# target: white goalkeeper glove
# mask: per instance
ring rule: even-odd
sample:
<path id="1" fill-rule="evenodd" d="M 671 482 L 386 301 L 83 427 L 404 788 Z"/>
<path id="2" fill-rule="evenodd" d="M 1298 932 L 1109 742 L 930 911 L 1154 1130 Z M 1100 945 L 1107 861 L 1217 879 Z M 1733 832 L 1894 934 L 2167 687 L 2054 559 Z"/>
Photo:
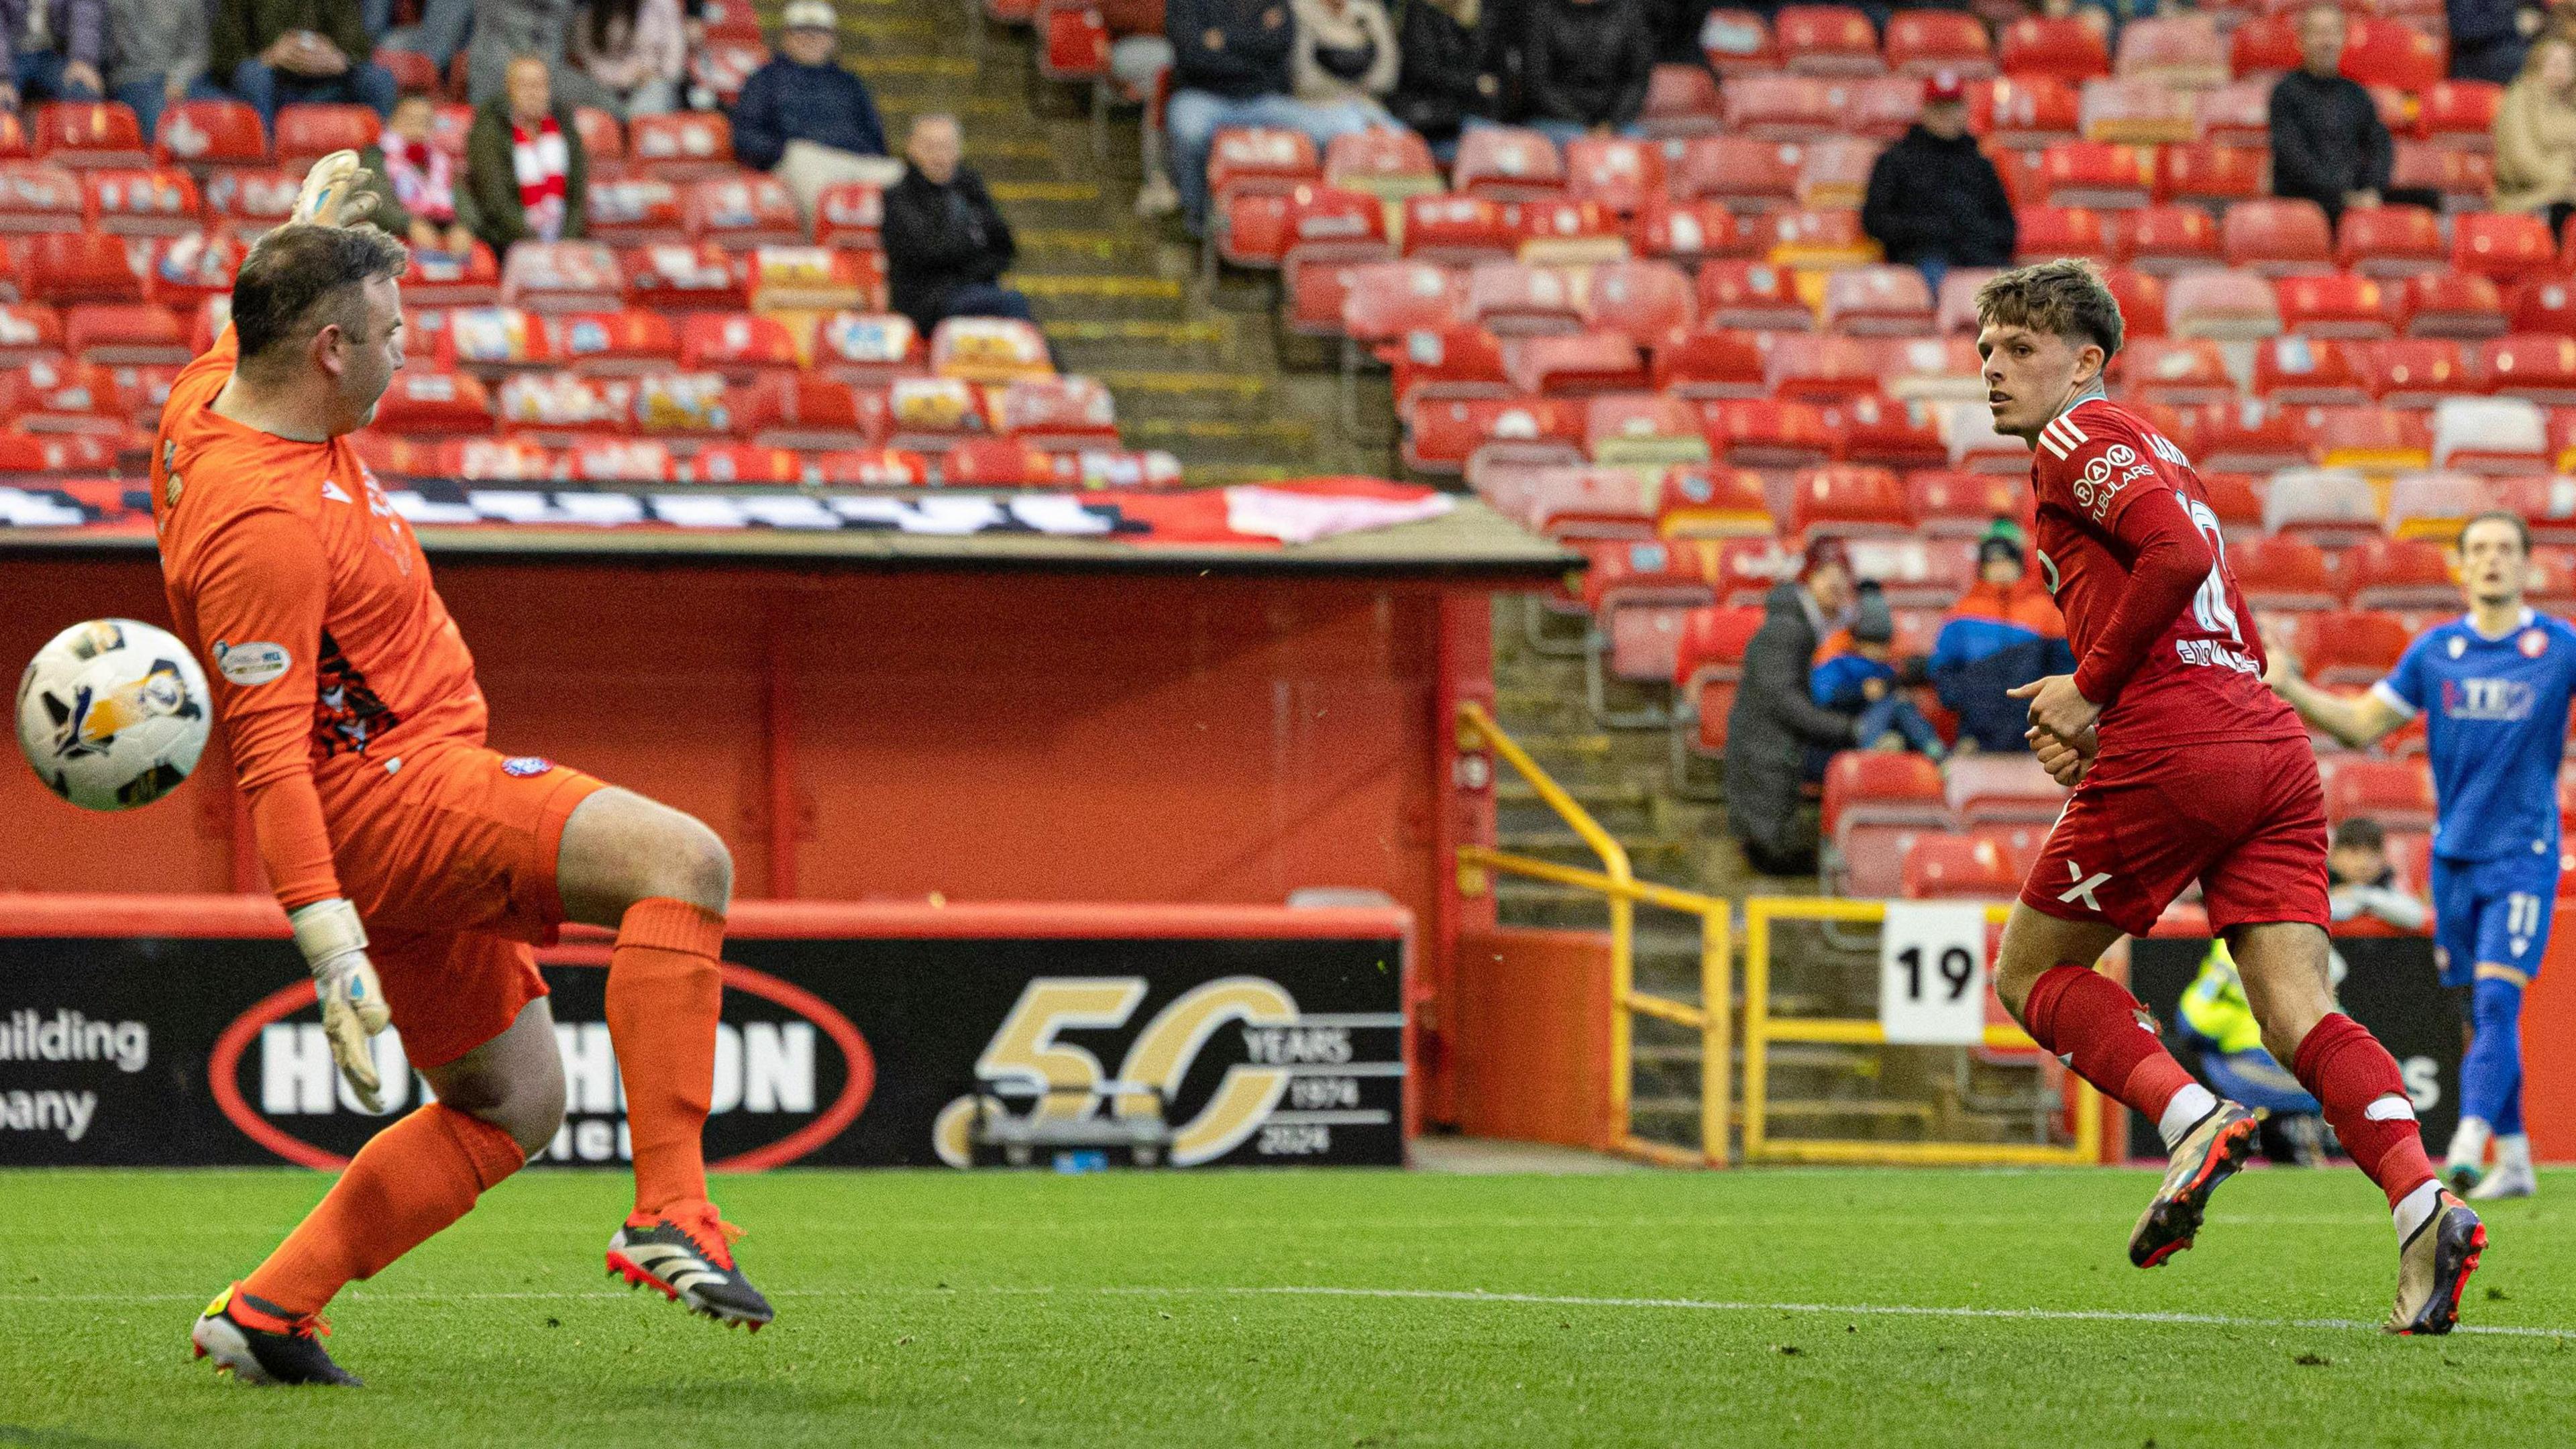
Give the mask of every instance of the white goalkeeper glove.
<path id="1" fill-rule="evenodd" d="M 343 150 L 327 154 L 311 164 L 290 215 L 291 222 L 346 227 L 359 221 L 375 208 L 377 199 L 373 193 L 362 189 L 369 174 L 355 151 Z"/>
<path id="2" fill-rule="evenodd" d="M 367 937 L 354 906 L 346 899 L 334 898 L 309 904 L 289 914 L 295 940 L 308 965 L 323 1012 L 323 1022 L 333 1058 L 351 1091 L 370 1114 L 380 1111 L 380 1080 L 370 1039 L 389 1025 L 389 1012 L 378 977 L 365 952 Z"/>

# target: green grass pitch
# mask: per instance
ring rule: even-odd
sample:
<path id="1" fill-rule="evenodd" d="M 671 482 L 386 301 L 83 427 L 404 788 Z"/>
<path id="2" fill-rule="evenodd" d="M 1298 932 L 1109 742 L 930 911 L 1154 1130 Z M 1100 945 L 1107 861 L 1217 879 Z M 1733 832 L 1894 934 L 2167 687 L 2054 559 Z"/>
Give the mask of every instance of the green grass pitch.
<path id="1" fill-rule="evenodd" d="M 241 1389 L 188 1359 L 185 1330 L 206 1298 L 254 1264 L 327 1184 L 303 1172 L 0 1172 L 0 1445 L 381 1446 L 984 1445 L 1074 1446 L 1787 1445 L 2564 1445 L 2576 1442 L 2576 1173 L 2546 1174 L 2539 1199 L 2493 1205 L 2493 1246 L 2464 1307 L 2474 1333 L 2396 1341 L 2374 1332 L 2393 1291 L 2393 1236 L 2379 1195 L 2351 1171 L 2253 1171 L 2222 1192 L 2198 1248 L 2155 1273 L 2128 1267 L 2124 1238 L 2153 1181 L 2136 1172 L 1815 1171 L 1492 1177 L 1315 1172 L 1097 1175 L 785 1172 L 718 1185 L 746 1264 L 781 1315 L 757 1337 L 718 1329 L 658 1299 L 610 1288 L 600 1252 L 623 1207 L 623 1176 L 533 1172 L 502 1186 L 464 1222 L 333 1305 L 331 1350 L 371 1386 L 343 1392 Z"/>

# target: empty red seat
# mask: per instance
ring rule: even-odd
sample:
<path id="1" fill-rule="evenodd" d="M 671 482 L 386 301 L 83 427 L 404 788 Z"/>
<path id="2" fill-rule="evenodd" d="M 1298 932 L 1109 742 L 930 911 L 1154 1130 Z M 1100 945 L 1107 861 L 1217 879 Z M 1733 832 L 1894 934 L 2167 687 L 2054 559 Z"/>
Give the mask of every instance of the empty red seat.
<path id="1" fill-rule="evenodd" d="M 2421 207 L 2399 205 L 2345 210 L 2336 232 L 2335 265 L 2373 277 L 2402 277 L 2446 269 L 2450 257 L 2437 216 Z"/>
<path id="2" fill-rule="evenodd" d="M 2301 538 L 2330 549 L 2342 548 L 2378 534 L 2382 525 L 2377 495 L 2368 479 L 2354 470 L 2335 468 L 2313 469 L 2288 469 L 2274 475 L 2264 500 L 2264 524 L 2268 532 L 2283 536 Z"/>
<path id="3" fill-rule="evenodd" d="M 202 186 L 204 213 L 210 224 L 225 224 L 247 234 L 256 234 L 287 220 L 300 187 L 300 175 L 245 169 L 218 169 L 207 174 Z"/>
<path id="4" fill-rule="evenodd" d="M 691 314 L 680 327 L 681 366 L 690 371 L 720 371 L 732 379 L 747 382 L 773 373 L 794 372 L 800 365 L 798 347 L 786 325 L 775 316 L 747 313 L 700 312 Z"/>
<path id="5" fill-rule="evenodd" d="M 2302 64 L 2294 15 L 2286 13 L 2246 18 L 2230 34 L 2229 60 L 2234 76 L 2266 78 L 2299 68 Z"/>
<path id="6" fill-rule="evenodd" d="M 2429 466 L 2432 451 L 2428 410 L 2373 405 L 2368 407 L 2334 407 L 2305 409 L 2306 429 L 2320 465 L 2386 473 Z M 2387 344 L 2354 344 L 2374 349 Z"/>
<path id="7" fill-rule="evenodd" d="M 86 214 L 91 224 L 105 231 L 130 235 L 173 235 L 193 232 L 199 229 L 201 203 L 196 185 L 186 172 L 169 168 L 154 170 L 115 168 L 94 168 L 81 172 Z"/>
<path id="8" fill-rule="evenodd" d="M 2413 639 L 2405 625 L 2387 613 L 2336 611 L 2308 615 L 2299 634 L 2302 670 L 2311 681 L 2324 686 L 2366 686 L 2386 677 Z"/>
<path id="9" fill-rule="evenodd" d="M 19 160 L 0 162 L 0 232 L 79 232 L 85 227 L 85 198 L 78 174 L 57 164 Z"/>
<path id="10" fill-rule="evenodd" d="M 1586 319 L 1591 327 L 1619 332 L 1645 348 L 1664 345 L 1692 329 L 1696 313 L 1690 277 L 1670 263 L 1643 261 L 1600 264 L 1592 269 L 1585 297 Z"/>
<path id="11" fill-rule="evenodd" d="M 1650 75 L 1647 95 L 1638 121 L 1648 137 L 1664 139 L 1713 133 L 1719 127 L 1722 104 L 1716 81 L 1709 70 L 1697 64 L 1657 64 Z"/>
<path id="12" fill-rule="evenodd" d="M 843 182 L 824 187 L 816 197 L 813 240 L 825 246 L 854 245 L 876 247 L 883 219 L 882 188 L 866 182 Z M 592 184 L 594 191 L 599 184 L 595 179 Z"/>
<path id="13" fill-rule="evenodd" d="M 2367 344 L 2367 380 L 2375 398 L 2384 406 L 2429 408 L 2445 396 L 2473 393 L 2478 390 L 2454 340 L 2430 338 L 2404 338 Z"/>
<path id="14" fill-rule="evenodd" d="M 1033 20 L 1037 43 L 1033 48 L 1037 72 L 1041 79 L 1058 82 L 1085 82 L 1105 79 L 1108 74 L 1111 37 L 1099 8 L 1079 0 L 1049 0 L 1041 5 Z"/>
<path id="15" fill-rule="evenodd" d="M 1467 321 L 1465 275 L 1417 260 L 1396 262 L 1365 262 L 1309 270 L 1334 276 L 1345 291 L 1340 314 L 1341 331 L 1356 339 L 1392 339 L 1417 331 L 1444 329 Z"/>
<path id="16" fill-rule="evenodd" d="M 2473 371 L 2483 380 L 2485 388 L 2501 396 L 2523 398 L 2549 406 L 2576 405 L 2576 337 L 2543 334 L 2498 337 L 2480 342 L 2473 355 Z"/>
<path id="17" fill-rule="evenodd" d="M 2219 493 L 2213 480 L 2247 472 L 2270 472 L 2279 468 L 2305 465 L 2314 461 L 2315 447 L 2303 423 L 2305 412 L 2251 400 L 2240 403 L 2205 407 L 2186 413 L 2183 445 L 2210 488 L 2214 507 Z M 2259 531 L 2260 509 L 2249 483 L 2238 479 L 2240 518 Z M 2229 518 L 2226 510 L 2219 510 L 2223 523 Z"/>
<path id="18" fill-rule="evenodd" d="M 1517 241 L 1505 223 L 1501 204 L 1485 197 L 1437 194 L 1408 197 L 1403 204 L 1402 253 L 1405 258 L 1426 263 L 1461 264 L 1484 259 L 1509 259 Z"/>
<path id="19" fill-rule="evenodd" d="M 622 162 L 625 152 L 624 126 L 612 112 L 591 106 L 581 106 L 574 109 L 575 128 L 584 148 L 587 164 L 593 168 Z"/>
<path id="20" fill-rule="evenodd" d="M 2192 94 L 2157 79 L 2119 79 L 2086 80 L 2080 94 L 2079 115 L 2083 137 L 2097 142 L 2148 145 L 2190 142 L 2199 136 Z"/>
<path id="21" fill-rule="evenodd" d="M 1814 316 L 1797 292 L 1789 270 L 1763 262 L 1722 258 L 1704 265 L 1695 281 L 1700 314 L 1704 326 L 1753 330 L 1806 330 L 1814 325 Z"/>
<path id="22" fill-rule="evenodd" d="M 2321 610 L 2335 607 L 2341 601 L 2327 570 L 2323 551 L 2315 544 L 2299 538 L 2260 536 L 2229 540 L 2228 563 L 2249 606 L 2259 610 Z"/>
<path id="23" fill-rule="evenodd" d="M 1643 354 L 1633 340 L 1616 332 L 1590 331 L 1526 337 L 1518 341 L 1507 362 L 1507 371 L 1517 390 L 1552 396 L 1581 395 L 1643 388 L 1647 381 Z"/>
<path id="24" fill-rule="evenodd" d="M 1928 77 L 1944 70 L 1969 80 L 1990 77 L 1996 72 L 1994 53 L 1985 27 L 1977 18 L 1961 11 L 1927 10 L 1899 10 L 1887 23 L 1884 52 L 1887 67 L 1905 75 Z"/>
<path id="25" fill-rule="evenodd" d="M 2163 146 L 2158 153 L 2153 198 L 2159 202 L 2229 203 L 2264 196 L 2269 157 L 2262 149 L 2200 142 Z"/>
<path id="26" fill-rule="evenodd" d="M 2076 138 L 2080 130 L 2080 100 L 2072 84 L 2049 76 L 2022 75 L 1975 83 L 1969 89 L 1971 130 L 2000 147 L 2015 149 L 2037 148 Z"/>
<path id="27" fill-rule="evenodd" d="M 2326 809 L 2329 820 L 2337 823 L 2357 816 L 2372 819 L 2388 830 L 2430 830 L 2435 825 L 2435 796 L 2429 767 L 2424 759 L 2379 759 L 2363 756 L 2340 761 L 2326 787 Z"/>
<path id="28" fill-rule="evenodd" d="M 2276 281 L 2275 293 L 2284 327 L 2291 332 L 2319 338 L 2378 339 L 2392 336 L 2391 300 L 2382 284 L 2370 278 L 2332 272 L 2324 274 L 2285 276 Z"/>
<path id="29" fill-rule="evenodd" d="M 1875 29 L 1867 15 L 1855 7 L 1826 4 L 1793 4 L 1781 6 L 1774 15 L 1772 30 L 1784 66 L 1794 74 L 1826 76 L 1862 76 L 1879 74 L 1885 67 Z"/>
<path id="30" fill-rule="evenodd" d="M 1822 826 L 1827 837 L 1839 840 L 1846 826 L 1866 824 L 1902 824 L 1941 827 L 1952 821 L 1940 767 L 1921 755 L 1903 751 L 1847 750 L 1835 754 L 1827 765 L 1823 787 Z"/>
<path id="31" fill-rule="evenodd" d="M 1634 214 L 1651 199 L 1666 195 L 1665 171 L 1661 149 L 1649 142 L 1617 137 L 1585 136 L 1570 142 L 1563 151 L 1567 195 L 1572 199 L 1597 201 L 1622 215 Z"/>
<path id="32" fill-rule="evenodd" d="M 2045 149 L 2041 179 L 2044 200 L 2049 206 L 2118 209 L 2146 206 L 2152 195 L 2153 151 L 2134 146 L 2085 140 L 2058 143 Z"/>
<path id="33" fill-rule="evenodd" d="M 2025 263 L 2074 257 L 2108 261 L 2112 256 L 2100 214 L 2086 209 L 2043 206 L 2017 208 L 2017 259 Z"/>
<path id="34" fill-rule="evenodd" d="M 156 163 L 197 167 L 226 166 L 265 166 L 270 159 L 268 140 L 257 111 L 241 100 L 189 100 L 168 103 L 158 119 L 151 154 Z"/>
<path id="35" fill-rule="evenodd" d="M 1768 394 L 1764 352 L 1750 333 L 1724 330 L 1703 330 L 1687 334 L 1653 351 L 1651 386 L 1684 398 L 1757 397 Z"/>
<path id="36" fill-rule="evenodd" d="M 1336 137 L 1327 145 L 1322 160 L 1322 178 L 1327 186 L 1391 197 L 1441 190 L 1439 170 L 1426 142 L 1412 131 L 1384 126 L 1376 126 Z"/>
<path id="37" fill-rule="evenodd" d="M 678 180 L 725 174 L 736 168 L 729 123 L 723 113 L 714 111 L 688 111 L 635 117 L 628 126 L 628 151 L 633 163 L 656 175 Z"/>
<path id="38" fill-rule="evenodd" d="M 2514 284 L 2510 306 L 2509 327 L 2516 332 L 2576 335 L 2576 274 L 2558 272 L 2547 275 L 2526 278 Z"/>
<path id="39" fill-rule="evenodd" d="M 2479 338 L 2501 335 L 2511 328 L 2497 283 L 2482 275 L 2444 271 L 2419 273 L 2394 284 L 2401 331 L 2416 337 Z"/>
<path id="40" fill-rule="evenodd" d="M 2255 152 L 2268 168 L 2269 100 L 2272 84 L 2269 80 L 2241 80 L 2200 94 L 2195 105 L 2195 118 L 2200 128 L 2200 141 L 2213 147 Z"/>
<path id="41" fill-rule="evenodd" d="M 1933 331 L 1933 297 L 1921 273 L 1912 267 L 1883 265 L 1844 268 L 1827 277 L 1823 303 L 1825 323 L 1833 331 L 1855 336 L 1920 336 Z"/>
<path id="42" fill-rule="evenodd" d="M 2235 387 L 2218 344 L 2204 339 L 2142 338 L 2123 348 L 2115 360 L 2122 395 L 2140 402 L 2187 406 L 2226 401 L 2235 397 Z"/>
<path id="43" fill-rule="evenodd" d="M 2425 138 L 2446 147 L 2475 151 L 2492 151 L 2492 133 L 2504 88 L 2491 82 L 2471 80 L 2445 80 L 2428 87 L 2420 97 L 2418 122 Z"/>
<path id="44" fill-rule="evenodd" d="M 1739 211 L 1763 210 L 1790 205 L 1795 199 L 1803 157 L 1803 148 L 1793 144 L 1736 135 L 1694 137 L 1682 143 L 1678 161 L 1671 170 L 1671 186 L 1678 195 L 1720 201 Z"/>
<path id="45" fill-rule="evenodd" d="M 2456 268 L 2506 283 L 2554 267 L 2557 249 L 2544 220 L 2534 213 L 2468 213 L 2453 218 L 2452 260 Z"/>
<path id="46" fill-rule="evenodd" d="M 72 167 L 149 165 L 149 156 L 134 110 L 117 101 L 56 101 L 36 106 L 29 132 L 33 157 Z"/>
<path id="47" fill-rule="evenodd" d="M 2224 340 L 2251 340 L 2276 334 L 2282 329 L 2277 300 L 2269 281 L 2257 273 L 2232 269 L 2189 273 L 2174 278 L 2168 289 L 2167 329 L 2176 336 L 2198 336 Z"/>
<path id="48" fill-rule="evenodd" d="M 641 245 L 687 241 L 690 227 L 680 183 L 652 176 L 594 176 L 587 185 L 585 199 L 586 228 L 589 238 L 615 245 Z"/>
<path id="49" fill-rule="evenodd" d="M 361 150 L 375 144 L 383 122 L 370 106 L 351 104 L 302 104 L 281 105 L 275 116 L 275 148 L 279 167 L 299 174 L 320 156 L 342 149 Z"/>
<path id="50" fill-rule="evenodd" d="M 2164 335 L 2167 330 L 2168 307 L 2164 279 L 2153 272 L 2131 266 L 2113 266 L 2103 272 L 2104 282 L 2121 309 L 2127 335 L 2133 337 Z"/>
<path id="51" fill-rule="evenodd" d="M 2208 211 L 2195 206 L 2161 205 L 2141 208 L 2124 216 L 2116 238 L 2116 253 L 2122 263 L 2165 275 L 2220 264 L 2220 228 Z"/>
<path id="52" fill-rule="evenodd" d="M 2423 609 L 2455 607 L 2459 596 L 2443 546 L 2420 539 L 2373 537 L 2346 552 L 2343 570 L 2352 607 L 2359 609 Z"/>
<path id="53" fill-rule="evenodd" d="M 729 250 L 745 250 L 764 244 L 796 244 L 805 241 L 805 229 L 785 184 L 772 176 L 753 173 L 697 180 L 685 188 L 684 203 L 692 235 Z"/>
<path id="54" fill-rule="evenodd" d="M 1775 533 L 1762 476 L 1753 470 L 1692 463 L 1669 466 L 1659 484 L 1656 506 L 1657 535 L 1667 538 L 1746 537 L 1770 538 Z"/>
<path id="55" fill-rule="evenodd" d="M 1637 255 L 1658 259 L 1668 259 L 1689 265 L 1720 256 L 1743 255 L 1747 241 L 1732 212 L 1719 202 L 1658 200 L 1647 205 L 1629 227 L 1630 246 Z"/>
<path id="56" fill-rule="evenodd" d="M 493 423 L 490 396 L 479 379 L 467 374 L 408 369 L 397 373 L 379 403 L 372 425 L 386 433 L 402 435 L 489 433 Z"/>
<path id="57" fill-rule="evenodd" d="M 2256 397 L 2285 406 L 2359 406 L 2370 401 L 2361 364 L 2346 345 L 2330 339 L 2292 336 L 2264 340 L 2256 345 L 2252 389 Z"/>
<path id="58" fill-rule="evenodd" d="M 2198 12 L 2166 16 L 2151 16 L 2131 21 L 2120 30 L 2114 71 L 2123 79 L 2148 79 L 2185 91 L 2207 90 L 2231 79 L 2227 44 L 2212 16 Z"/>
<path id="59" fill-rule="evenodd" d="M 2367 87 L 2386 87 L 2411 94 L 2428 90 L 2445 79 L 2449 59 L 2447 43 L 2433 34 L 2394 18 L 2361 15 L 2348 18 L 2347 35 L 2340 66 L 2342 74 Z"/>
<path id="60" fill-rule="evenodd" d="M 2494 185 L 2494 157 L 2489 154 L 2442 146 L 2430 142 L 2401 138 L 2396 141 L 2390 187 L 2439 191 L 2446 209 L 2478 209 L 2489 204 Z"/>
<path id="61" fill-rule="evenodd" d="M 1790 537 L 1804 539 L 1821 534 L 1907 536 L 1915 529 L 1906 492 L 1894 473 L 1883 467 L 1835 465 L 1805 469 L 1793 480 L 1788 528 Z"/>
<path id="62" fill-rule="evenodd" d="M 1560 191 L 1565 183 L 1564 161 L 1554 142 L 1539 132 L 1522 128 L 1480 127 L 1462 132 L 1451 179 L 1456 190 L 1508 200 L 1545 196 Z"/>
<path id="63" fill-rule="evenodd" d="M 2313 202 L 2295 197 L 2241 201 L 2228 208 L 2221 228 L 2228 265 L 2275 276 L 2332 270 L 2332 236 L 2323 210 Z"/>
<path id="64" fill-rule="evenodd" d="M 44 233 L 29 239 L 25 271 L 28 294 L 34 299 L 62 305 L 78 302 L 141 302 L 142 282 L 123 238 L 101 233 Z"/>
<path id="65" fill-rule="evenodd" d="M 1926 832 L 1913 837 L 1903 857 L 1903 886 L 1905 897 L 1919 899 L 2008 899 L 2019 893 L 2023 874 L 1996 841 L 1985 836 Z"/>
<path id="66" fill-rule="evenodd" d="M 1725 130 L 1755 140 L 1803 140 L 1829 134 L 1838 128 L 1833 86 L 1814 77 L 1779 74 L 1741 76 L 1730 80 L 1723 89 Z"/>
<path id="67" fill-rule="evenodd" d="M 194 355 L 175 316 L 164 306 L 130 303 L 87 303 L 70 306 L 64 320 L 65 349 L 77 360 L 105 364 L 183 364 Z"/>
<path id="68" fill-rule="evenodd" d="M 2047 78 L 2071 84 L 2111 74 L 2110 55 L 2098 31 L 2080 19 L 2031 16 L 2013 22 L 2002 30 L 1999 54 L 2001 68 L 2007 76 Z"/>
<path id="69" fill-rule="evenodd" d="M 1771 337 L 1764 368 L 1770 394 L 1780 398 L 1828 404 L 1878 390 L 1877 350 L 1864 340 L 1838 335 L 1779 333 Z"/>
<path id="70" fill-rule="evenodd" d="M 1773 399 L 1719 399 L 1700 404 L 1704 428 L 1717 459 L 1735 466 L 1763 469 L 1790 469 L 1819 466 L 1835 457 L 1836 442 L 1823 409 L 1811 403 Z"/>
<path id="71" fill-rule="evenodd" d="M 1760 14 L 1748 9 L 1721 8 L 1710 11 L 1701 25 L 1698 40 L 1703 57 L 1714 72 L 1730 81 L 1739 76 L 1777 71 L 1782 63 L 1767 20 Z"/>

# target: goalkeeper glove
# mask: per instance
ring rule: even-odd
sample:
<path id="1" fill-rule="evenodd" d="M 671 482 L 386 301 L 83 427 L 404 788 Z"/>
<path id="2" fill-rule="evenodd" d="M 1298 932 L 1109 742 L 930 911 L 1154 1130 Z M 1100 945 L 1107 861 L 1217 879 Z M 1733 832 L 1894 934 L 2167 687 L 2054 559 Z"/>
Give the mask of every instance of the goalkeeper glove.
<path id="1" fill-rule="evenodd" d="M 373 210 L 377 197 L 362 188 L 369 175 L 356 152 L 343 149 L 326 155 L 312 164 L 301 186 L 289 219 L 293 222 L 333 226 L 350 226 Z"/>
<path id="2" fill-rule="evenodd" d="M 309 904 L 289 914 L 295 940 L 308 965 L 323 1012 L 323 1023 L 333 1058 L 353 1094 L 370 1114 L 380 1111 L 380 1080 L 370 1039 L 389 1024 L 389 1013 L 376 972 L 366 955 L 367 937 L 353 905 L 343 898 L 334 898 Z"/>

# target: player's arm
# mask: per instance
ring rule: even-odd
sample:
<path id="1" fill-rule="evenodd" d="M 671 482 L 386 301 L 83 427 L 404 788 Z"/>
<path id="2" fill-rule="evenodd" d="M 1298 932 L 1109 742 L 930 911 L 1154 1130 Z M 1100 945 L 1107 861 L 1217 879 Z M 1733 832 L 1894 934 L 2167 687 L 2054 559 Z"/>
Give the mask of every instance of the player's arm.
<path id="1" fill-rule="evenodd" d="M 311 764 L 310 745 L 328 570 L 320 539 L 308 521 L 279 510 L 258 509 L 235 516 L 211 532 L 187 580 L 218 716 L 222 721 L 263 864 L 316 983 L 333 1054 L 355 1093 L 373 1110 L 380 1084 L 369 1040 L 389 1019 L 356 910 L 342 894 Z"/>
<path id="2" fill-rule="evenodd" d="M 2368 747 L 2407 722 L 2416 710 L 2393 700 L 2384 683 L 2359 696 L 2343 696 L 2315 686 L 2298 675 L 2296 658 L 2276 650 L 2271 656 L 2264 680 L 2310 725 L 2322 729 L 2351 748 Z"/>
<path id="3" fill-rule="evenodd" d="M 2013 697 L 2030 699 L 2032 724 L 2071 743 L 2080 741 L 2145 660 L 2147 654 L 2210 577 L 2217 561 L 2207 538 L 2193 522 L 2180 499 L 2151 473 L 2118 489 L 2097 521 L 2133 551 L 2128 576 L 2105 628 L 2071 675 L 2052 676 L 2011 692 Z M 2072 454 L 2067 467 L 2078 472 L 2099 453 L 2099 445 Z"/>

